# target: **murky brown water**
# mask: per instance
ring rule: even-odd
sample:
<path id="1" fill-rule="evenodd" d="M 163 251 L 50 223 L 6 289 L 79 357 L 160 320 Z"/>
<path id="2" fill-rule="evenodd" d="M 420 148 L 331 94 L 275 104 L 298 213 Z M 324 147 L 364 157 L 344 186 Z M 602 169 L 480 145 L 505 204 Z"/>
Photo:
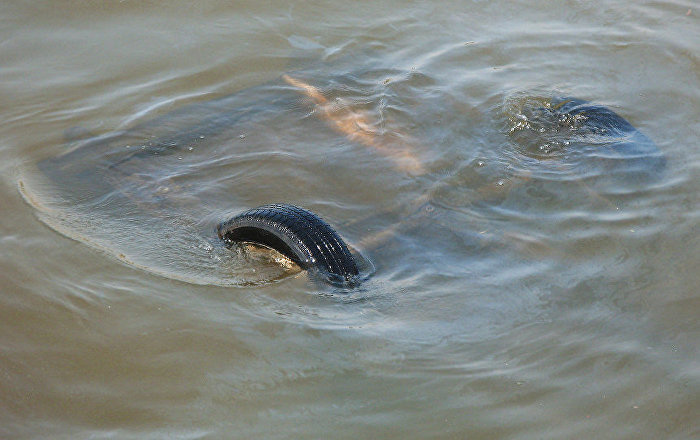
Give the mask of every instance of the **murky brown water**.
<path id="1" fill-rule="evenodd" d="M 302 4 L 276 3 L 173 3 L 44 4 L 17 1 L 0 5 L 0 94 L 2 98 L 0 219 L 0 438 L 697 438 L 700 434 L 699 228 L 700 138 L 699 39 L 697 2 L 442 2 L 423 6 L 397 2 Z M 368 280 L 350 291 L 323 285 L 268 252 L 226 249 L 216 238 L 215 225 L 235 213 L 270 202 L 297 203 L 325 217 L 363 258 Z M 632 134 L 585 132 L 585 121 L 555 117 L 547 109 L 551 99 L 575 97 L 611 108 L 640 130 Z M 333 116 L 360 119 L 362 135 L 346 133 L 283 75 L 318 88 L 333 107 Z M 621 161 L 585 146 L 629 142 L 663 154 L 637 162 L 629 154 Z"/>

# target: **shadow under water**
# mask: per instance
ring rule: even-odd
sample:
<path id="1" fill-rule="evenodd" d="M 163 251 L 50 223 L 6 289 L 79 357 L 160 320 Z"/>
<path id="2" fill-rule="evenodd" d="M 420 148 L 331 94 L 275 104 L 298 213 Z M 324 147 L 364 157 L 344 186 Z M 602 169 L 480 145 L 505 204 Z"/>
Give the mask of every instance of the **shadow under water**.
<path id="1" fill-rule="evenodd" d="M 262 203 L 308 201 L 321 208 L 333 208 L 330 221 L 344 237 L 347 230 L 360 249 L 357 258 L 400 256 L 413 265 L 421 258 L 439 260 L 452 257 L 450 249 L 468 247 L 472 259 L 511 244 L 546 254 L 553 248 L 516 231 L 490 233 L 490 221 L 541 216 L 552 204 L 552 197 L 533 214 L 528 214 L 534 197 L 504 216 L 502 203 L 514 190 L 536 193 L 542 185 L 555 186 L 554 202 L 560 210 L 579 199 L 569 197 L 572 190 L 614 208 L 610 195 L 634 192 L 661 176 L 666 160 L 653 142 L 621 117 L 605 107 L 573 98 L 510 97 L 503 107 L 505 124 L 498 153 L 484 161 L 460 151 L 461 158 L 448 166 L 450 146 L 429 142 L 436 125 L 409 130 L 436 108 L 449 115 L 442 102 L 424 104 L 411 116 L 402 103 L 421 100 L 413 88 L 401 87 L 401 79 L 415 81 L 418 74 L 385 70 L 358 74 L 337 75 L 324 81 L 331 86 L 321 90 L 302 79 L 311 75 L 283 76 L 279 81 L 247 89 L 218 99 L 190 105 L 125 130 L 96 136 L 73 130 L 69 152 L 37 164 L 44 178 L 22 183 L 25 196 L 41 213 L 42 220 L 61 233 L 107 251 L 123 261 L 161 275 L 198 284 L 245 285 L 272 282 L 301 272 L 297 266 L 279 253 L 242 245 L 229 248 L 217 238 L 216 225 L 232 214 Z M 346 190 L 358 168 L 367 168 L 365 180 L 375 179 L 379 188 L 395 173 L 385 200 L 357 200 Z M 441 137 L 459 124 L 458 116 L 441 122 Z M 366 154 L 354 161 L 352 145 L 368 147 Z M 361 266 L 372 272 L 372 264 L 366 259 Z M 383 83 L 387 87 L 379 93 L 374 85 Z M 339 212 L 350 212 L 349 218 L 339 218 Z"/>

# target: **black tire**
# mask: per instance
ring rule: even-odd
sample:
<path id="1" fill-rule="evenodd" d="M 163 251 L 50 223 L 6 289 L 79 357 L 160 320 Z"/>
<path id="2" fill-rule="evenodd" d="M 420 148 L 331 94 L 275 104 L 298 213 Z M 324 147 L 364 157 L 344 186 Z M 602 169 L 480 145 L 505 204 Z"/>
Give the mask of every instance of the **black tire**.
<path id="1" fill-rule="evenodd" d="M 601 105 L 595 104 L 574 98 L 552 99 L 552 105 L 558 115 L 581 115 L 585 117 L 584 125 L 599 139 L 598 155 L 602 162 L 610 162 L 610 173 L 614 169 L 616 174 L 635 176 L 641 179 L 648 180 L 660 176 L 666 165 L 666 159 L 656 144 L 649 138 L 638 130 L 628 121 L 613 111 Z M 611 141 L 606 145 L 599 140 L 605 135 Z"/>
<path id="2" fill-rule="evenodd" d="M 259 207 L 242 213 L 218 225 L 218 236 L 227 243 L 248 242 L 263 245 L 276 250 L 289 258 L 305 269 L 317 269 L 329 277 L 331 281 L 345 283 L 354 282 L 359 272 L 356 263 L 347 246 L 339 235 L 323 220 L 311 212 L 293 205 L 283 204 L 272 204 Z"/>

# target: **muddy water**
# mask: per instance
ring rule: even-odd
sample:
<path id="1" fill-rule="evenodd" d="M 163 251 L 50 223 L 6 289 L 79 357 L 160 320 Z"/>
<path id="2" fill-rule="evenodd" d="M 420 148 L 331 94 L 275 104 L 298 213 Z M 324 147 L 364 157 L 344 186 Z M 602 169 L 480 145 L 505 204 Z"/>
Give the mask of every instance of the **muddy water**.
<path id="1" fill-rule="evenodd" d="M 256 3 L 56 5 L 16 2 L 0 5 L 1 132 L 0 241 L 0 438 L 698 438 L 700 405 L 698 205 L 700 108 L 697 12 L 695 2 L 493 2 L 411 5 L 400 2 L 302 4 Z M 339 289 L 319 283 L 275 253 L 221 246 L 214 226 L 234 213 L 269 202 L 297 203 L 325 217 L 358 253 L 368 278 L 358 289 Z M 585 122 L 549 111 L 562 97 L 575 97 L 613 109 L 639 130 L 633 134 L 585 131 Z M 590 146 L 628 143 L 654 146 L 614 160 Z M 287 77 L 319 90 L 333 110 L 325 113 L 304 90 Z"/>

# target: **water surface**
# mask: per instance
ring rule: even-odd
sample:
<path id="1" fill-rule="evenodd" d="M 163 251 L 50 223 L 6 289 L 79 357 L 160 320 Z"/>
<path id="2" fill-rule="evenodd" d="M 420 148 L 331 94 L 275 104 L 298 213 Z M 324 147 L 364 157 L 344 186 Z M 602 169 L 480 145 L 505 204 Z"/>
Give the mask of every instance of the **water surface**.
<path id="1" fill-rule="evenodd" d="M 1 252 L 0 435 L 9 438 L 695 438 L 699 435 L 700 385 L 698 310 L 698 140 L 700 113 L 697 13 L 692 2 L 473 2 L 414 5 L 397 2 L 303 4 L 251 3 L 75 5 L 58 8 L 23 1 L 1 6 L 2 110 Z M 323 216 L 369 262 L 371 275 L 357 290 L 340 290 L 316 282 L 272 253 L 225 249 L 214 236 L 217 222 L 251 207 L 278 201 L 301 205 Z M 575 97 L 614 109 L 659 149 L 665 161 L 628 176 L 636 161 L 605 169 L 585 145 L 610 142 L 607 137 L 576 143 L 577 122 L 543 118 L 551 98 Z M 392 148 L 408 148 L 422 163 L 420 172 L 402 170 L 392 158 L 338 132 L 283 75 L 291 75 L 315 86 L 342 110 L 366 114 L 372 136 Z M 76 126 L 91 133 L 78 140 Z"/>

